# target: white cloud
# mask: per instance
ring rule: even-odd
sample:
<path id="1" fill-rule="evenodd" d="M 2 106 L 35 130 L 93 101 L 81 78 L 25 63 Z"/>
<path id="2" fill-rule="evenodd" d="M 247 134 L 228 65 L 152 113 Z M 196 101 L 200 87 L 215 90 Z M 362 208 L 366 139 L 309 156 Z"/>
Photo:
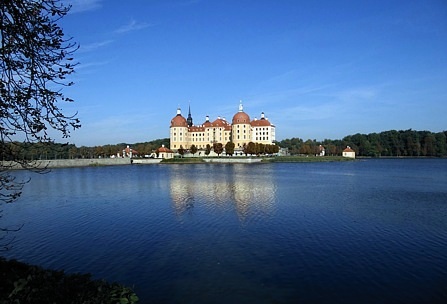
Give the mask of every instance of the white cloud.
<path id="1" fill-rule="evenodd" d="M 77 70 L 82 69 L 91 68 L 89 67 L 103 66 L 108 64 L 110 62 L 106 61 L 99 61 L 95 62 L 83 63 L 81 62 L 77 68 Z"/>
<path id="2" fill-rule="evenodd" d="M 83 45 L 82 44 L 78 52 L 87 52 L 92 51 L 107 45 L 113 42 L 113 40 L 107 40 L 105 41 L 97 42 L 89 44 Z"/>
<path id="3" fill-rule="evenodd" d="M 353 102 L 365 100 L 370 100 L 375 98 L 378 94 L 378 90 L 374 88 L 354 88 L 356 89 L 351 89 L 343 91 L 340 92 L 335 94 L 340 100 L 349 102 Z"/>
<path id="4" fill-rule="evenodd" d="M 150 26 L 151 25 L 143 22 L 138 22 L 134 20 L 131 20 L 129 23 L 121 27 L 114 32 L 120 34 L 126 33 L 132 31 L 140 30 L 146 28 Z"/>
<path id="5" fill-rule="evenodd" d="M 70 0 L 72 1 L 67 1 L 67 4 L 73 5 L 70 11 L 72 13 L 77 13 L 94 10 L 98 9 L 102 6 L 101 4 L 102 0 Z"/>

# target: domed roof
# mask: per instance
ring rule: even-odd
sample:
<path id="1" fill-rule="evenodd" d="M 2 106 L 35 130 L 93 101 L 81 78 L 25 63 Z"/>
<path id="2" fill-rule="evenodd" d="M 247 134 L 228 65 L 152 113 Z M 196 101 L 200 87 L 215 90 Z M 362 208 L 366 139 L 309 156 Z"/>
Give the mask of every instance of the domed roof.
<path id="1" fill-rule="evenodd" d="M 187 121 L 186 120 L 183 116 L 179 115 L 176 115 L 171 121 L 171 127 L 188 127 Z"/>
<path id="2" fill-rule="evenodd" d="M 243 113 L 243 108 L 242 101 L 240 101 L 239 110 L 239 112 L 234 115 L 232 120 L 232 124 L 250 124 L 250 119 L 248 115 L 244 112 Z"/>
<path id="3" fill-rule="evenodd" d="M 250 122 L 250 117 L 244 112 L 239 112 L 234 115 L 232 120 L 232 124 L 249 124 Z"/>
<path id="4" fill-rule="evenodd" d="M 171 123 L 171 127 L 188 127 L 188 125 L 187 121 L 181 114 L 180 109 L 177 110 L 177 114 L 173 119 L 172 117 Z"/>

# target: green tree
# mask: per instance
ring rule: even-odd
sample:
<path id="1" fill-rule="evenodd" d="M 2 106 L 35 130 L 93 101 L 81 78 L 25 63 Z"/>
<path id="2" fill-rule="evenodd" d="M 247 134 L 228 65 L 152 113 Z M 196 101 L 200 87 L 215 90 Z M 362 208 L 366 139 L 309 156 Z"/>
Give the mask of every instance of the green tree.
<path id="1" fill-rule="evenodd" d="M 34 1 L 20 0 L 1 0 L 0 5 L 0 72 L 1 76 L 0 87 L 0 152 L 3 159 L 13 160 L 24 168 L 39 171 L 36 163 L 20 157 L 19 153 L 14 148 L 12 137 L 19 138 L 23 141 L 20 147 L 24 147 L 26 143 L 51 142 L 50 129 L 54 130 L 64 138 L 70 137 L 70 131 L 80 127 L 79 120 L 74 116 L 66 116 L 58 106 L 59 101 L 71 102 L 72 100 L 63 94 L 62 88 L 74 84 L 65 80 L 74 70 L 73 55 L 77 48 L 77 44 L 65 38 L 62 30 L 57 23 L 71 9 L 58 0 L 38 0 Z M 25 182 L 17 181 L 10 173 L 10 167 L 2 161 L 0 168 L 0 202 L 12 202 L 19 197 Z"/>
<path id="2" fill-rule="evenodd" d="M 249 154 L 253 155 L 256 154 L 256 144 L 253 142 L 249 142 L 246 147 L 246 151 L 244 151 L 246 155 Z"/>
<path id="3" fill-rule="evenodd" d="M 248 154 L 248 146 L 245 142 L 242 147 L 242 150 L 246 157 Z"/>
<path id="4" fill-rule="evenodd" d="M 442 132 L 440 132 L 435 134 L 435 150 L 436 156 L 440 157 L 445 156 L 447 155 L 447 140 L 446 135 Z"/>
<path id="5" fill-rule="evenodd" d="M 265 154 L 265 144 L 261 143 L 256 143 L 256 148 L 255 146 L 256 153 L 257 155 L 264 154 Z"/>
<path id="6" fill-rule="evenodd" d="M 234 153 L 235 145 L 233 142 L 227 142 L 225 146 L 225 151 L 227 155 L 231 155 L 231 157 Z"/>
<path id="7" fill-rule="evenodd" d="M 180 145 L 179 149 L 177 151 L 180 155 L 182 158 L 185 153 L 187 151 L 184 149 L 182 145 Z"/>
<path id="8" fill-rule="evenodd" d="M 214 143 L 213 146 L 213 150 L 219 157 L 220 155 L 223 151 L 223 147 L 222 143 Z"/>
<path id="9" fill-rule="evenodd" d="M 292 155 L 299 154 L 300 152 L 301 145 L 303 144 L 303 140 L 299 138 L 292 138 L 290 139 L 286 139 L 279 142 L 279 146 L 288 149 L 290 154 Z"/>
<path id="10" fill-rule="evenodd" d="M 207 143 L 205 150 L 205 155 L 208 156 L 210 154 L 211 150 L 211 146 L 208 144 Z"/>
<path id="11" fill-rule="evenodd" d="M 190 148 L 190 151 L 193 156 L 194 156 L 195 153 L 197 153 L 198 149 L 193 143 Z"/>
<path id="12" fill-rule="evenodd" d="M 102 146 L 95 146 L 94 149 L 94 157 L 96 158 L 100 157 L 104 157 L 104 150 Z"/>
<path id="13" fill-rule="evenodd" d="M 300 150 L 299 148 L 299 152 L 300 154 L 304 154 L 308 155 L 311 154 L 311 149 L 310 145 L 305 143 L 306 144 L 301 145 Z"/>

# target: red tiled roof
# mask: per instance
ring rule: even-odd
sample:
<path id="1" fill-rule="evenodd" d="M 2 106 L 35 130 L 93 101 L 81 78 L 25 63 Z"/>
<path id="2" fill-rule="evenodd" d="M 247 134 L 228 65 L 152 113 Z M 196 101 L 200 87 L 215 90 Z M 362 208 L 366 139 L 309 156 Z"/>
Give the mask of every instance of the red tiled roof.
<path id="1" fill-rule="evenodd" d="M 251 126 L 271 126 L 271 124 L 267 119 L 263 118 L 262 118 L 258 120 L 254 120 L 251 122 Z"/>
<path id="2" fill-rule="evenodd" d="M 171 127 L 187 127 L 188 125 L 186 120 L 181 114 L 177 114 L 171 121 Z"/>
<path id="3" fill-rule="evenodd" d="M 190 127 L 189 127 L 188 131 L 191 132 L 203 132 L 205 130 L 204 126 L 192 126 Z"/>
<path id="4" fill-rule="evenodd" d="M 250 123 L 250 119 L 248 115 L 246 113 L 242 112 L 239 112 L 234 115 L 232 120 L 232 124 L 248 124 Z"/>
<path id="5" fill-rule="evenodd" d="M 158 153 L 162 152 L 169 153 L 174 153 L 173 151 L 167 148 L 162 146 L 163 147 L 159 147 L 156 151 Z"/>
<path id="6" fill-rule="evenodd" d="M 210 127 L 222 127 L 226 130 L 231 130 L 231 126 L 229 122 L 223 119 L 219 118 L 217 119 L 211 123 Z"/>
<path id="7" fill-rule="evenodd" d="M 131 152 L 133 154 L 138 154 L 138 151 L 135 150 L 128 147 L 127 147 L 124 149 L 125 153 L 130 153 Z"/>

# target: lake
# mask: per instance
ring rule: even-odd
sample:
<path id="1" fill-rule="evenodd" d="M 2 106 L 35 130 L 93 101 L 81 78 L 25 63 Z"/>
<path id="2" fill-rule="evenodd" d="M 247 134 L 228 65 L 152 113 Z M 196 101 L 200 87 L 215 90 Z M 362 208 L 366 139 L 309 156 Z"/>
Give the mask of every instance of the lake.
<path id="1" fill-rule="evenodd" d="M 170 164 L 58 169 L 43 175 L 20 171 L 14 173 L 20 178 L 31 175 L 32 181 L 25 186 L 22 197 L 15 204 L 3 205 L 2 226 L 25 225 L 15 236 L 13 248 L 1 255 L 45 267 L 73 272 L 92 273 L 93 277 L 116 281 L 134 288 L 143 303 L 426 303 L 447 302 L 447 159 L 373 159 L 348 162 L 314 163 L 232 164 Z"/>

